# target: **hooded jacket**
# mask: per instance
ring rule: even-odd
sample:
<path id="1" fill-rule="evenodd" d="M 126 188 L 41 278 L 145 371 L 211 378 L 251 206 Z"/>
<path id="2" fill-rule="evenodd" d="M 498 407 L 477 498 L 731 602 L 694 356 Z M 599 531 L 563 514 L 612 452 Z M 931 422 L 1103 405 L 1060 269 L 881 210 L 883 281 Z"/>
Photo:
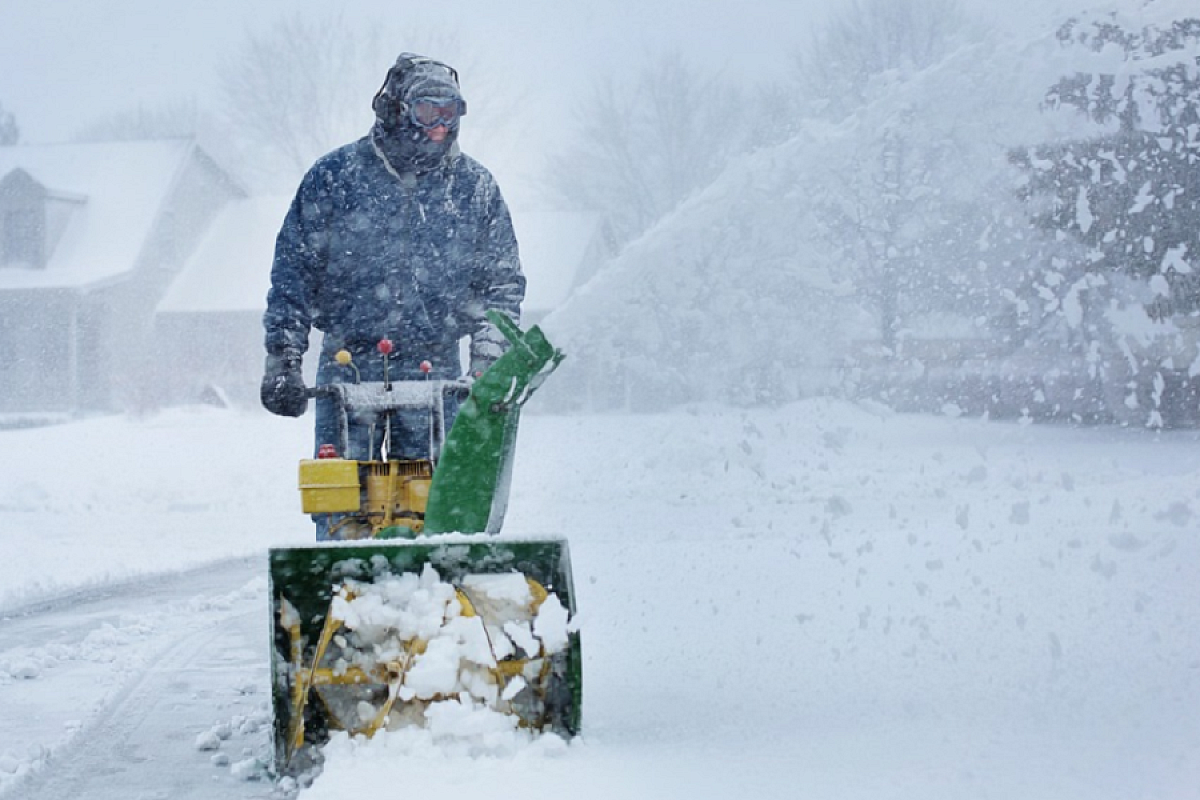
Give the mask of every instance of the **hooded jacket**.
<path id="1" fill-rule="evenodd" d="M 517 320 L 525 286 L 510 214 L 494 178 L 480 163 L 460 152 L 452 135 L 437 148 L 402 115 L 395 113 L 394 101 L 414 86 L 427 92 L 430 65 L 403 73 L 394 67 L 375 101 L 377 120 L 370 134 L 319 159 L 303 178 L 278 235 L 264 322 L 267 352 L 278 355 L 299 355 L 305 351 L 312 326 L 325 333 L 318 382 L 333 380 L 333 354 L 345 347 L 361 367 L 378 361 L 373 348 L 383 337 L 394 341 L 391 377 L 414 376 L 422 359 L 433 362 L 435 378 L 461 375 L 457 341 L 470 336 L 472 361 L 487 362 L 501 354 L 502 340 L 483 314 L 493 308 Z M 444 79 L 436 90 L 447 90 Z"/>

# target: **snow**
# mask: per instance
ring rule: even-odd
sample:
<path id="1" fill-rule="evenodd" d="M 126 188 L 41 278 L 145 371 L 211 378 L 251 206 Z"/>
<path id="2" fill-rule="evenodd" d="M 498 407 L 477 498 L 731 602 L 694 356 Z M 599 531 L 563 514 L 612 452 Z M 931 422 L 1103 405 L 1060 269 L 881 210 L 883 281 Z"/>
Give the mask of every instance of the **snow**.
<path id="1" fill-rule="evenodd" d="M 528 281 L 524 307 L 526 313 L 543 313 L 562 304 L 582 274 L 595 266 L 588 263 L 589 250 L 598 247 L 601 223 L 600 215 L 591 213 L 556 211 L 537 211 L 513 208 L 511 212 L 520 247 L 522 266 Z"/>
<path id="2" fill-rule="evenodd" d="M 368 741 L 334 737 L 323 773 L 298 796 L 314 800 L 393 787 L 435 787 L 442 798 L 513 797 L 567 791 L 574 797 L 1051 798 L 1183 798 L 1200 793 L 1200 740 L 1195 722 L 1200 685 L 1200 539 L 1200 453 L 1196 433 L 1060 427 L 893 414 L 879 407 L 812 399 L 767 411 L 696 407 L 661 415 L 552 416 L 530 413 L 524 417 L 506 534 L 570 539 L 584 656 L 584 735 L 570 742 L 531 735 L 465 697 L 436 705 L 430 727 L 386 732 Z M 22 454 L 0 466 L 0 581 L 5 609 L 241 555 L 262 556 L 266 546 L 310 543 L 311 525 L 298 511 L 293 464 L 308 453 L 309 423 L 228 410 L 182 409 L 146 418 L 107 418 L 0 434 L 7 452 Z M 0 708 L 27 697 L 25 709 L 65 720 L 53 737 L 32 716 L 0 741 L 0 783 L 34 767 L 102 711 L 103 703 L 46 693 L 57 675 L 82 660 L 93 672 L 124 663 L 143 638 L 183 622 L 149 610 L 143 617 L 96 627 L 74 645 L 50 643 L 0 652 Z M 261 760 L 240 753 L 227 738 L 264 737 L 264 710 L 234 722 L 177 731 L 210 770 L 248 780 L 261 774 Z M 197 609 L 268 611 L 262 582 L 190 604 Z M 495 594 L 519 597 L 517 584 L 500 579 Z M 241 676 L 248 690 L 266 676 Z M 85 457 L 64 462 L 84 442 Z"/>
<path id="3" fill-rule="evenodd" d="M 402 677 L 392 690 L 403 702 L 426 701 L 428 706 L 414 705 L 412 711 L 397 709 L 387 725 L 389 729 L 420 723 L 443 735 L 460 716 L 471 730 L 479 718 L 497 717 L 507 729 L 515 728 L 516 720 L 494 712 L 502 693 L 508 701 L 520 691 L 525 682 L 497 684 L 488 670 L 521 647 L 531 660 L 556 653 L 567 645 L 568 614 L 553 595 L 532 611 L 534 597 L 522 573 L 464 576 L 462 597 L 454 585 L 444 581 L 431 564 L 420 573 L 393 574 L 386 568 L 368 581 L 347 580 L 334 596 L 330 614 L 343 624 L 334 638 L 330 664 L 337 675 L 355 666 L 369 673 L 389 663 L 403 664 Z M 447 712 L 439 696 L 458 697 L 451 705 L 466 707 L 471 713 Z M 378 711 L 366 702 L 358 709 L 362 722 L 370 723 Z M 403 643 L 422 642 L 420 648 Z"/>

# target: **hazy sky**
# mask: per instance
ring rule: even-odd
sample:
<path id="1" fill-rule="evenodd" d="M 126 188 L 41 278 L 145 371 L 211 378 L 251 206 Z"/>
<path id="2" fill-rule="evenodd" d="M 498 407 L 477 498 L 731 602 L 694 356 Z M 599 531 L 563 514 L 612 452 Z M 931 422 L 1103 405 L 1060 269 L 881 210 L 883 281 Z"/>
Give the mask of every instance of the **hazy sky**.
<path id="1" fill-rule="evenodd" d="M 443 0 L 439 2 L 404 0 L 5 0 L 0 0 L 0 104 L 16 115 L 24 144 L 64 141 L 82 127 L 120 112 L 180 99 L 195 100 L 202 108 L 217 109 L 220 64 L 233 62 L 249 31 L 264 31 L 292 13 L 326 16 L 339 10 L 352 22 L 358 17 L 379 21 L 385 29 L 435 31 L 454 38 L 467 50 L 517 84 L 510 96 L 525 98 L 518 112 L 535 115 L 539 123 L 527 147 L 523 138 L 512 153 L 499 158 L 487 152 L 489 166 L 500 175 L 530 176 L 537 149 L 553 148 L 551 137 L 566 133 L 579 93 L 598 75 L 644 63 L 646 55 L 675 48 L 694 61 L 750 82 L 783 75 L 791 55 L 832 8 L 845 8 L 853 0 L 604 0 L 576 3 L 559 0 Z M 991 0 L 963 0 L 980 11 L 1004 18 L 1066 0 L 1008 0 L 999 10 Z M 422 48 L 398 36 L 393 51 Z M 363 96 L 364 127 L 370 123 L 369 89 Z M 465 131 L 464 143 L 472 150 L 478 131 Z M 464 89 L 472 89 L 471 75 L 464 73 Z M 378 69 L 382 80 L 392 56 Z"/>
<path id="2" fill-rule="evenodd" d="M 675 46 L 724 68 L 748 72 L 782 70 L 789 43 L 800 40 L 826 0 L 690 0 L 609 0 L 577 4 L 551 1 L 444 0 L 440 3 L 373 0 L 204 0 L 200 3 L 171 0 L 0 0 L 0 104 L 17 115 L 25 144 L 63 140 L 80 126 L 112 112 L 188 95 L 203 103 L 214 95 L 216 65 L 232 56 L 249 29 L 261 29 L 288 13 L 326 13 L 340 7 L 347 14 L 382 20 L 415 18 L 420 25 L 452 32 L 463 42 L 486 51 L 486 61 L 511 67 L 515 78 L 559 96 L 623 52 L 635 58 L 644 52 Z M 408 46 L 397 40 L 396 52 Z"/>

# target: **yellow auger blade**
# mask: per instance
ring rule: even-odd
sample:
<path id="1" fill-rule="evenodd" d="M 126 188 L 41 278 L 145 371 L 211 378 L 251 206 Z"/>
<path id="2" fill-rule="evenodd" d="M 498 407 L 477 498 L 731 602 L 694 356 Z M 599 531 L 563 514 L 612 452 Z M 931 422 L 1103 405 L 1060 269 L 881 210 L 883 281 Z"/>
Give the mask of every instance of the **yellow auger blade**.
<path id="1" fill-rule="evenodd" d="M 342 625 L 342 621 L 333 614 L 332 603 L 323 625 L 311 666 L 305 676 L 302 663 L 296 663 L 296 675 L 297 685 L 293 697 L 292 712 L 287 740 L 287 762 L 303 744 L 305 730 L 304 725 L 304 709 L 307 704 L 311 689 L 321 661 L 329 644 Z M 343 587 L 343 596 L 347 599 L 353 599 L 353 594 L 348 587 Z M 296 636 L 300 635 L 297 627 Z"/>

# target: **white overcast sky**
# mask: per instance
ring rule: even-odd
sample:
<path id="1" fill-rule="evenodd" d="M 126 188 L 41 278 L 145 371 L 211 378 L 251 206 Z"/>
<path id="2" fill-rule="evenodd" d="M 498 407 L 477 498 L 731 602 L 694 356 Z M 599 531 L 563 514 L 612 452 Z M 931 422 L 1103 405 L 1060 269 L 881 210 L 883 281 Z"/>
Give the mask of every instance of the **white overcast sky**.
<path id="1" fill-rule="evenodd" d="M 525 0 L 421 0 L 85 0 L 0 0 L 0 104 L 17 115 L 24 143 L 61 141 L 81 126 L 113 112 L 186 96 L 204 103 L 213 99 L 217 64 L 232 57 L 248 29 L 260 29 L 293 12 L 323 14 L 335 9 L 375 19 L 415 19 L 418 25 L 454 32 L 462 42 L 486 51 L 485 61 L 510 66 L 516 79 L 557 99 L 625 53 L 635 60 L 647 52 L 674 47 L 734 73 L 782 73 L 789 52 L 824 15 L 826 7 L 848 4 L 849 0 Z M 1015 4 L 1046 5 L 1030 0 L 1003 3 L 1011 14 Z M 397 53 L 410 45 L 397 40 Z"/>
<path id="2" fill-rule="evenodd" d="M 673 46 L 731 69 L 783 70 L 790 41 L 798 41 L 826 0 L 607 0 L 578 3 L 548 0 L 445 0 L 430 2 L 367 0 L 188 0 L 0 0 L 0 104 L 17 115 L 25 144 L 64 140 L 78 127 L 112 112 L 183 96 L 204 102 L 213 97 L 217 64 L 231 57 L 250 29 L 259 29 L 292 12 L 323 14 L 335 9 L 376 19 L 415 18 L 418 25 L 450 31 L 464 43 L 487 50 L 486 62 L 510 65 L 516 78 L 556 96 L 620 53 L 637 57 L 643 52 Z M 397 53 L 411 45 L 396 41 Z"/>
<path id="3" fill-rule="evenodd" d="M 218 112 L 219 66 L 234 62 L 250 31 L 264 32 L 291 14 L 328 18 L 331 13 L 377 21 L 387 30 L 411 30 L 453 40 L 469 55 L 466 66 L 487 65 L 518 85 L 499 99 L 517 98 L 519 119 L 538 122 L 514 140 L 488 138 L 488 131 L 465 130 L 464 144 L 500 177 L 510 201 L 539 203 L 535 180 L 545 153 L 555 151 L 557 137 L 569 134 L 579 95 L 596 77 L 625 67 L 631 72 L 657 52 L 676 49 L 694 62 L 748 82 L 784 76 L 793 53 L 833 9 L 844 10 L 851 0 L 333 0 L 0 0 L 0 105 L 16 115 L 24 145 L 64 141 L 85 126 L 117 113 L 183 99 Z M 1052 18 L 1048 7 L 1088 0 L 959 0 L 996 24 L 1029 20 L 1030 13 Z M 363 92 L 363 133 L 370 122 L 371 87 Z M 393 52 L 424 48 L 397 35 Z M 464 69 L 464 87 L 471 103 L 472 75 Z M 747 109 L 769 123 L 769 109 Z M 390 63 L 391 55 L 379 68 L 380 81 Z"/>

